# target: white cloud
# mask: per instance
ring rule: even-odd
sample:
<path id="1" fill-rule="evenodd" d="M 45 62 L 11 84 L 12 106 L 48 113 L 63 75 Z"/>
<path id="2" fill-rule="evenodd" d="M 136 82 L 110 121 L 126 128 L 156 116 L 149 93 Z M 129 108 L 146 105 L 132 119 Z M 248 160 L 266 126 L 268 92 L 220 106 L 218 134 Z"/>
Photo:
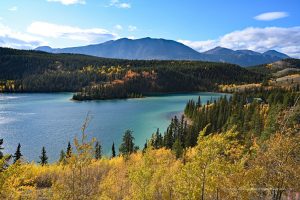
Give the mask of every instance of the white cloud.
<path id="1" fill-rule="evenodd" d="M 132 32 L 137 30 L 137 27 L 132 25 L 129 25 L 128 27 L 128 31 Z"/>
<path id="2" fill-rule="evenodd" d="M 259 28 L 249 27 L 242 30 L 235 31 L 227 34 L 217 39 L 213 40 L 200 41 L 178 40 L 178 41 L 191 47 L 200 52 L 205 51 L 214 47 L 219 46 L 234 49 L 247 49 L 255 51 L 262 52 L 273 49 L 287 54 L 290 56 L 300 58 L 300 26 L 296 27 L 291 27 L 287 28 L 279 27 L 273 27 Z"/>
<path id="3" fill-rule="evenodd" d="M 118 0 L 111 0 L 109 6 L 111 6 L 119 8 L 127 9 L 131 8 L 131 4 L 129 3 L 121 2 Z"/>
<path id="4" fill-rule="evenodd" d="M 87 2 L 84 0 L 46 0 L 49 2 L 58 2 L 64 5 L 81 4 L 85 4 Z"/>
<path id="5" fill-rule="evenodd" d="M 264 21 L 269 21 L 278 19 L 287 17 L 288 15 L 289 17 L 289 14 L 285 12 L 266 12 L 268 13 L 263 13 L 254 17 L 254 19 Z"/>
<path id="6" fill-rule="evenodd" d="M 18 10 L 18 7 L 16 6 L 14 6 L 12 7 L 7 10 L 14 12 Z"/>
<path id="7" fill-rule="evenodd" d="M 213 48 L 217 46 L 218 45 L 216 41 L 214 40 L 198 41 L 182 40 L 178 40 L 178 42 L 182 43 L 200 52 L 203 52 Z"/>
<path id="8" fill-rule="evenodd" d="M 28 32 L 37 35 L 45 37 L 53 38 L 58 39 L 60 38 L 83 42 L 87 44 L 93 43 L 97 43 L 109 40 L 116 38 L 116 34 L 112 33 L 107 30 L 99 28 L 82 29 L 82 28 L 70 26 L 54 24 L 45 22 L 33 22 L 27 29 Z"/>
<path id="9" fill-rule="evenodd" d="M 114 29 L 118 30 L 122 30 L 124 28 L 120 25 L 118 24 L 114 26 Z"/>
<path id="10" fill-rule="evenodd" d="M 5 47 L 15 48 L 26 49 L 30 49 L 34 48 L 38 46 L 45 45 L 47 44 L 42 38 L 30 35 L 31 34 L 22 33 L 11 29 L 11 28 L 0 23 L 0 46 Z"/>
<path id="11" fill-rule="evenodd" d="M 131 8 L 131 5 L 128 3 L 120 3 L 119 6 L 121 8 Z"/>

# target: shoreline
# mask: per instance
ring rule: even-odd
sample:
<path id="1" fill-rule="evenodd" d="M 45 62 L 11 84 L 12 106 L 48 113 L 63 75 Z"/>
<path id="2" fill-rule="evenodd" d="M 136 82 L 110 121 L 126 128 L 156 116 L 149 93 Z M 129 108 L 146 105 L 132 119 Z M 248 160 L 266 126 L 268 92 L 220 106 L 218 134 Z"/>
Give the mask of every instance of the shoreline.
<path id="1" fill-rule="evenodd" d="M 92 98 L 84 99 L 80 100 L 71 98 L 71 100 L 79 102 L 84 101 L 93 101 L 118 100 L 138 99 L 142 99 L 152 97 L 166 96 L 171 95 L 177 95 L 184 94 L 182 95 L 189 94 L 206 93 L 212 93 L 225 94 L 223 95 L 229 94 L 233 94 L 231 93 L 219 91 L 179 91 L 177 92 L 161 92 L 149 93 L 145 94 L 141 97 L 136 97 L 113 98 L 106 98 L 90 99 Z M 75 94 L 77 93 L 73 93 L 73 95 Z"/>
<path id="2" fill-rule="evenodd" d="M 224 94 L 224 95 L 228 94 L 232 94 L 232 93 L 221 91 L 188 91 L 168 92 L 160 92 L 148 93 L 144 95 L 141 97 L 136 97 L 112 98 L 104 98 L 94 99 L 90 98 L 81 100 L 75 99 L 73 99 L 74 94 L 76 94 L 76 92 L 70 92 L 66 91 L 60 92 L 31 92 L 25 91 L 27 92 L 0 92 L 0 95 L 15 94 L 65 94 L 63 93 L 72 95 L 72 97 L 68 100 L 76 102 L 93 101 L 97 101 L 116 100 L 122 100 L 139 99 L 143 99 L 151 97 L 157 97 L 173 95 L 181 95 L 203 93 L 213 93 Z"/>

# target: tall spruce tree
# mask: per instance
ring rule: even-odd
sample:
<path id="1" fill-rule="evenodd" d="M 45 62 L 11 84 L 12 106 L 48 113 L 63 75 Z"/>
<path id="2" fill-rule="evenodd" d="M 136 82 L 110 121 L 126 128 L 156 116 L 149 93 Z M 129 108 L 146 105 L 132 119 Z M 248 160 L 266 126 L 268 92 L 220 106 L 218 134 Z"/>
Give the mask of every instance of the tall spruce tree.
<path id="1" fill-rule="evenodd" d="M 113 159 L 116 155 L 115 146 L 113 142 L 112 147 L 112 157 Z"/>
<path id="2" fill-rule="evenodd" d="M 201 103 L 202 105 L 201 101 L 201 97 L 199 95 L 197 103 L 197 107 L 201 107 Z"/>
<path id="3" fill-rule="evenodd" d="M 70 158 L 72 155 L 72 147 L 70 142 L 68 142 L 68 144 L 66 152 L 66 158 Z"/>
<path id="4" fill-rule="evenodd" d="M 163 138 L 159 131 L 159 129 L 158 127 L 156 133 L 152 134 L 152 137 L 150 141 L 152 146 L 153 146 L 153 148 L 157 149 L 162 147 L 163 145 Z M 146 143 L 148 142 L 147 140 Z"/>
<path id="5" fill-rule="evenodd" d="M 171 130 L 173 130 L 172 126 L 173 128 L 173 123 L 172 121 L 169 127 L 168 127 L 166 132 L 164 136 L 164 144 L 166 148 L 171 149 L 173 144 L 173 131 Z"/>
<path id="6" fill-rule="evenodd" d="M 97 141 L 96 140 L 95 149 L 95 159 L 101 159 L 102 157 L 102 148 L 101 144 Z"/>
<path id="7" fill-rule="evenodd" d="M 181 143 L 179 139 L 180 138 L 177 138 L 173 145 L 172 150 L 174 151 L 176 158 L 180 158 L 181 157 L 183 152 L 183 148 Z"/>
<path id="8" fill-rule="evenodd" d="M 48 164 L 48 158 L 46 154 L 46 150 L 44 146 L 42 147 L 41 156 L 38 158 L 40 158 L 40 162 L 39 163 L 43 166 L 47 164 Z"/>
<path id="9" fill-rule="evenodd" d="M 133 131 L 129 130 L 126 130 L 123 136 L 122 143 L 120 146 L 119 151 L 122 155 L 128 155 L 134 152 L 136 148 L 135 149 L 134 142 Z"/>
<path id="10" fill-rule="evenodd" d="M 19 160 L 20 160 L 23 155 L 21 153 L 21 147 L 20 142 L 17 147 L 17 149 L 13 157 L 14 157 L 14 163 L 15 163 Z"/>

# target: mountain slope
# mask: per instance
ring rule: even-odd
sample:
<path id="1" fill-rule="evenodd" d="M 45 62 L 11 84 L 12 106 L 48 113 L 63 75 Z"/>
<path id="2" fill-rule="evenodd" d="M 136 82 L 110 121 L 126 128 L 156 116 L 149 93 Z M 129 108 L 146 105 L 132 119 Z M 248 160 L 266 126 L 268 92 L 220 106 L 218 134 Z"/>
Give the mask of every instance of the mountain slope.
<path id="1" fill-rule="evenodd" d="M 283 59 L 289 58 L 290 57 L 285 54 L 278 52 L 274 50 L 270 50 L 263 53 L 263 55 L 274 57 L 277 57 Z"/>
<path id="2" fill-rule="evenodd" d="M 99 57 L 114 58 L 126 59 L 149 60 L 153 59 L 158 60 L 201 60 L 201 54 L 198 52 L 180 43 L 171 40 L 146 38 L 134 40 L 124 38 L 114 41 L 110 41 L 100 44 L 77 47 L 58 49 L 52 49 L 49 47 L 43 47 L 35 49 L 38 50 L 54 53 L 73 53 L 90 55 Z"/>
<path id="3" fill-rule="evenodd" d="M 181 43 L 171 40 L 147 38 L 133 40 L 125 38 L 118 40 L 92 45 L 77 47 L 54 49 L 50 47 L 39 47 L 35 50 L 38 50 L 53 53 L 67 53 L 82 54 L 100 57 L 123 59 L 140 60 L 195 60 L 217 62 L 223 62 L 235 64 L 242 66 L 252 66 L 262 64 L 271 63 L 288 57 L 288 56 L 279 52 L 272 50 L 266 52 L 262 54 L 260 53 L 248 50 L 239 50 L 235 51 L 227 48 L 217 47 L 206 52 L 200 53 L 189 47 Z"/>
<path id="4" fill-rule="evenodd" d="M 231 55 L 235 54 L 235 51 L 232 50 L 227 48 L 219 47 L 220 46 L 216 47 L 207 51 L 203 52 L 204 54 L 211 55 Z"/>
<path id="5" fill-rule="evenodd" d="M 278 52 L 274 50 L 271 50 L 261 54 L 257 52 L 249 50 L 236 50 L 236 51 L 229 49 L 221 47 L 217 47 L 215 48 L 207 51 L 203 53 L 206 58 L 206 60 L 218 62 L 225 62 L 237 64 L 243 66 L 251 66 L 270 63 L 281 60 L 282 59 L 288 58 L 288 56 L 282 53 Z"/>

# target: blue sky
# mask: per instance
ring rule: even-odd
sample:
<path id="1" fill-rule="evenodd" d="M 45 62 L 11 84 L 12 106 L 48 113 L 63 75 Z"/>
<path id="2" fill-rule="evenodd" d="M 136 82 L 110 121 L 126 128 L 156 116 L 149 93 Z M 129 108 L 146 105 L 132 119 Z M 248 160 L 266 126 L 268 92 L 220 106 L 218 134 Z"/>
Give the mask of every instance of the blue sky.
<path id="1" fill-rule="evenodd" d="M 98 43 L 113 39 L 127 37 L 135 39 L 144 37 L 163 38 L 179 41 L 201 52 L 216 46 L 222 46 L 234 49 L 249 49 L 262 52 L 271 49 L 275 49 L 296 57 L 300 57 L 300 0 L 186 0 L 25 0 L 0 0 L 0 46 L 4 46 L 16 48 L 34 48 L 40 45 L 48 45 L 54 47 L 62 47 L 84 45 Z"/>

